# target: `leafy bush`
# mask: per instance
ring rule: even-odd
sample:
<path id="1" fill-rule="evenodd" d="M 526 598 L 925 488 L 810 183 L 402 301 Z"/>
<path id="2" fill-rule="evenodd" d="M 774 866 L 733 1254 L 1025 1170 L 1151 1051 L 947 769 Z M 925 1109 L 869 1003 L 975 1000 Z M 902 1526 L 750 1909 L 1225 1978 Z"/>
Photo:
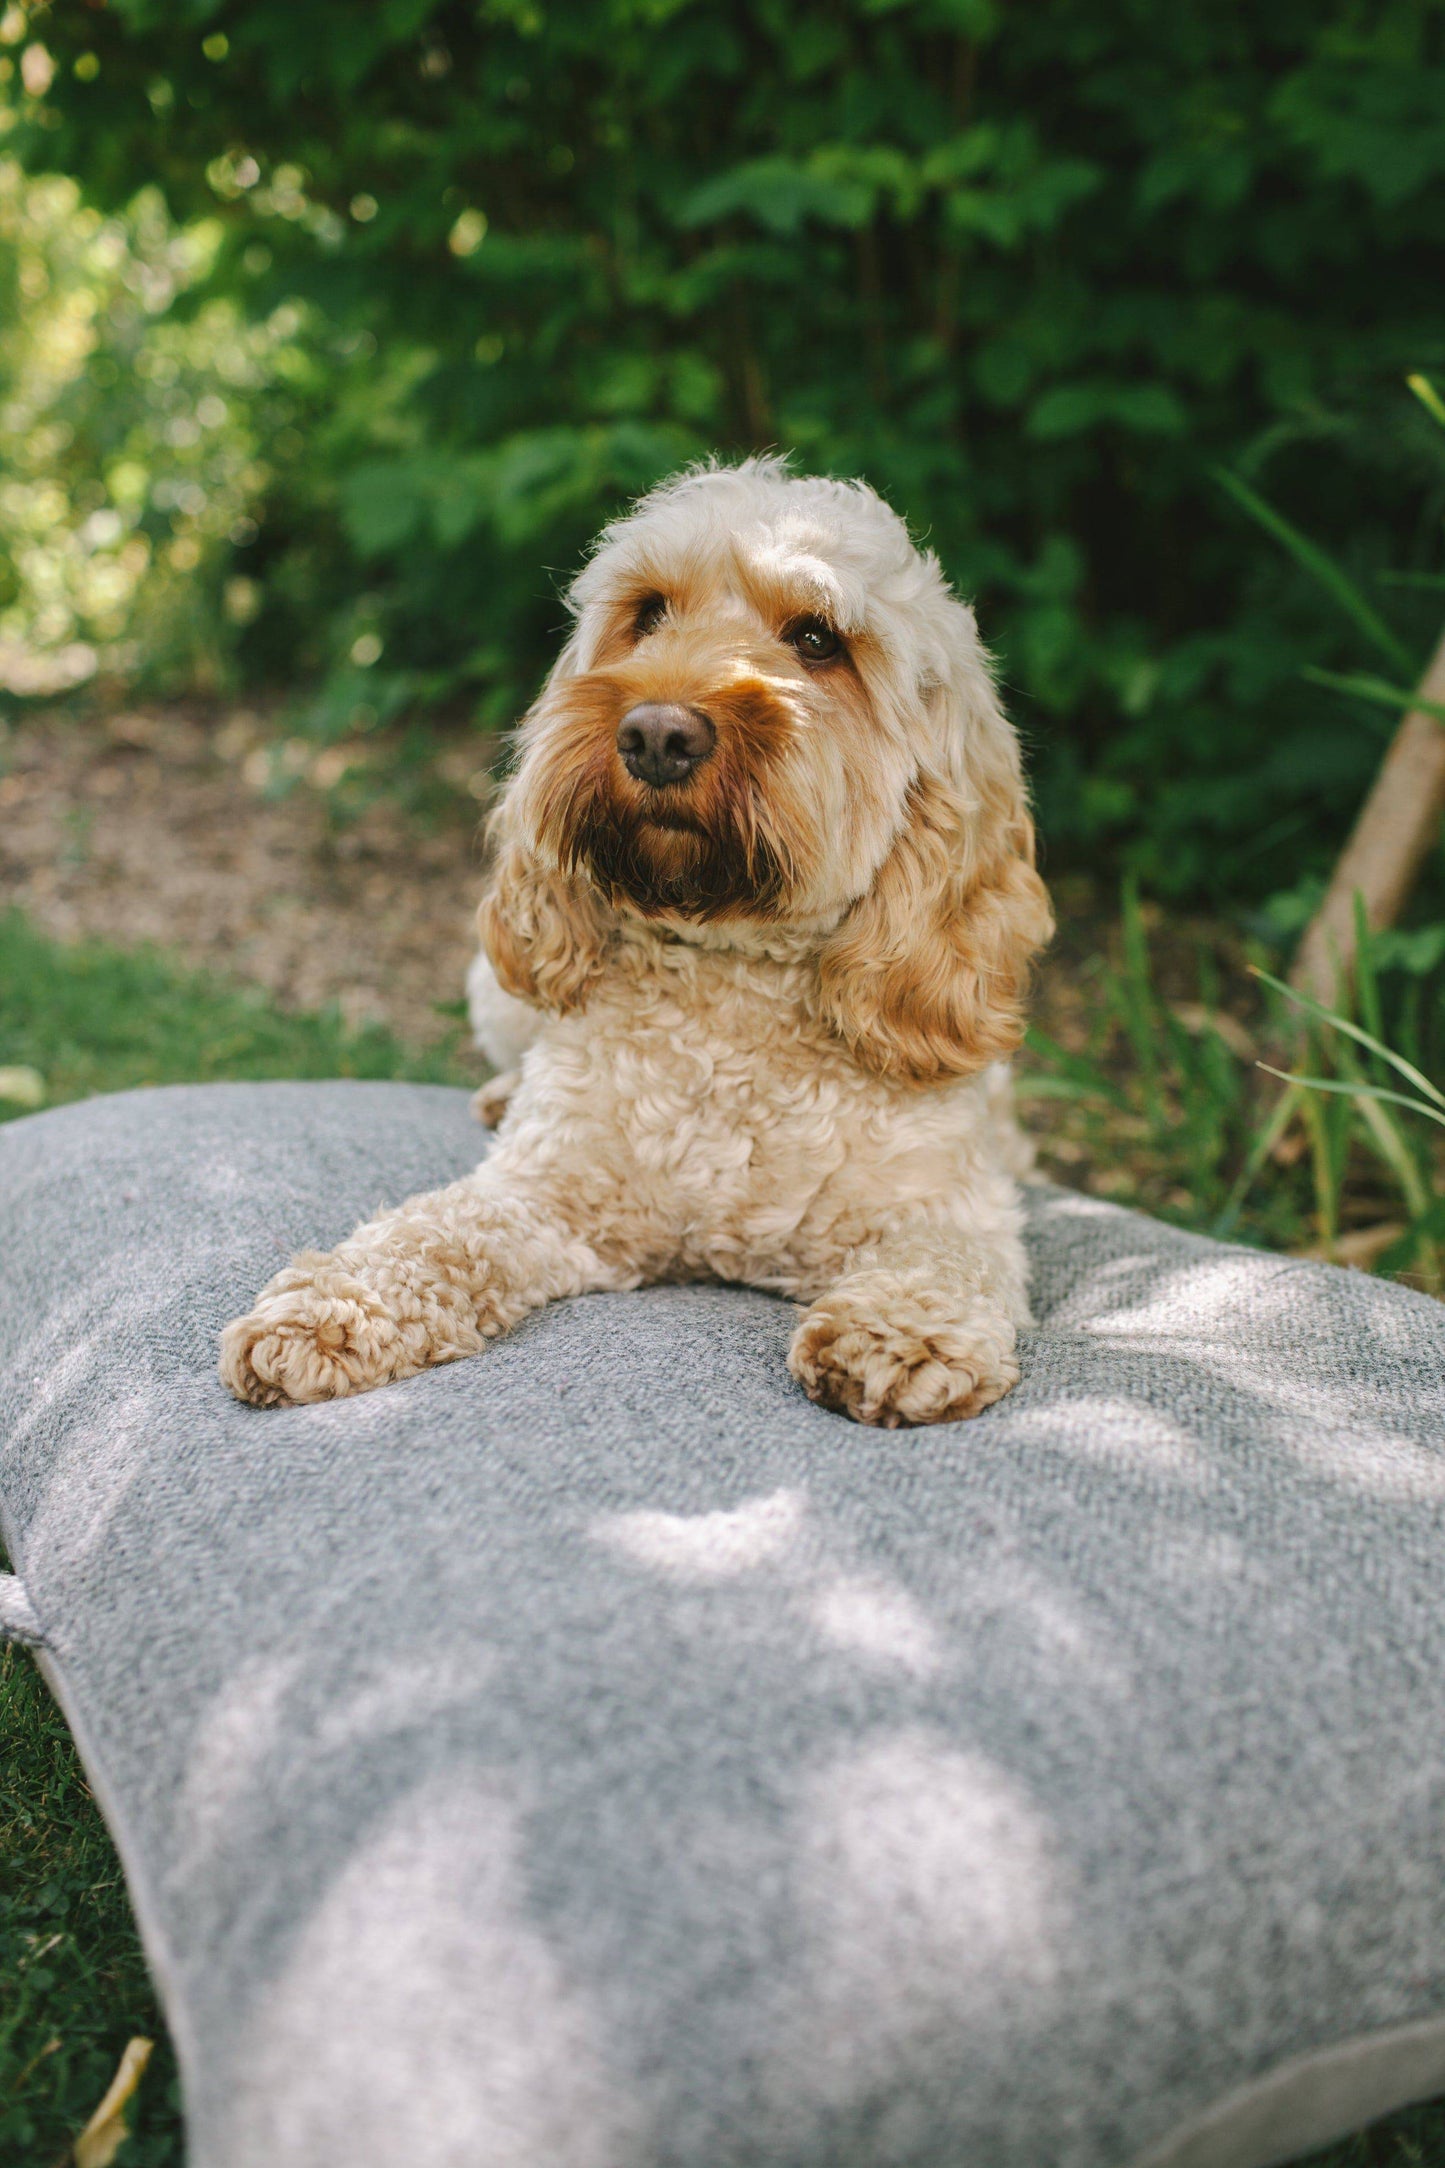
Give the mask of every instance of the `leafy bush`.
<path id="1" fill-rule="evenodd" d="M 143 676 L 154 684 L 210 688 L 229 676 L 231 645 L 259 602 L 260 590 L 242 569 L 256 530 L 250 508 L 267 484 L 266 449 L 287 424 L 285 381 L 305 365 L 296 337 L 301 312 L 286 304 L 248 321 L 232 296 L 203 295 L 222 236 L 214 219 L 176 230 L 154 190 L 144 190 L 118 215 L 83 207 L 72 179 L 26 181 L 13 161 L 0 160 L 0 684 L 17 693 L 55 693 L 102 673 Z"/>
<path id="2" fill-rule="evenodd" d="M 1277 562 L 1208 477 L 1218 460 L 1268 487 L 1373 592 L 1382 572 L 1436 573 L 1445 469 L 1399 379 L 1445 366 L 1438 237 L 1445 212 L 1445 14 L 1437 0 L 1283 0 L 1263 11 L 1135 0 L 725 0 L 121 0 L 86 8 L 12 1 L 3 14 L 13 154 L 31 171 L 68 174 L 112 217 L 153 182 L 177 220 L 218 237 L 170 313 L 191 323 L 220 301 L 252 328 L 294 306 L 314 377 L 280 389 L 303 412 L 289 456 L 267 444 L 245 568 L 261 607 L 237 635 L 243 666 L 274 678 L 329 671 L 324 728 L 336 735 L 388 712 L 445 701 L 487 723 L 508 720 L 536 682 L 560 618 L 553 585 L 617 501 L 690 455 L 783 443 L 809 466 L 868 474 L 930 538 L 981 613 L 1030 736 L 1054 861 L 1122 856 L 1156 891 L 1261 893 L 1322 865 L 1377 755 L 1362 707 L 1323 703 L 1298 672 L 1349 660 L 1349 630 L 1296 567 Z M 1439 598 L 1410 585 L 1382 595 L 1406 644 L 1423 650 Z"/>

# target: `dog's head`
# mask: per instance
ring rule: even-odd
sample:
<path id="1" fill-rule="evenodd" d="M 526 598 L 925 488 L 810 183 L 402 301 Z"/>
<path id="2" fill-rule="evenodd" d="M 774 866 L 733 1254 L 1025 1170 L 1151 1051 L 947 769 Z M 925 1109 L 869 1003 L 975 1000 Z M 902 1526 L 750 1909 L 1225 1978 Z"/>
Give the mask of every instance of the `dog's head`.
<path id="1" fill-rule="evenodd" d="M 520 733 L 520 760 L 494 819 L 495 867 L 482 912 L 483 938 L 506 988 L 557 1012 L 580 1004 L 623 917 L 754 944 L 783 935 L 814 959 L 816 1014 L 870 1067 L 925 1083 L 970 1072 L 1016 1045 L 1029 960 L 1051 931 L 1013 733 L 999 708 L 971 611 L 950 593 L 935 558 L 914 548 L 903 524 L 866 485 L 790 477 L 777 460 L 750 460 L 735 468 L 693 472 L 654 491 L 608 530 L 570 593 L 577 626 Z"/>

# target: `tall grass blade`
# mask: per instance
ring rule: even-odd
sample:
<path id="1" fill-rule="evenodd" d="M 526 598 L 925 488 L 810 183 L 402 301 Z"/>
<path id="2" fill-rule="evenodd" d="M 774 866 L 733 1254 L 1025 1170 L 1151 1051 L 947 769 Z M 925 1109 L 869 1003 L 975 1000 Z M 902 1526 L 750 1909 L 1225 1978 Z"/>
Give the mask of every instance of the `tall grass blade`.
<path id="1" fill-rule="evenodd" d="M 1358 1110 L 1378 1154 L 1397 1182 L 1412 1220 L 1419 1220 L 1430 1207 L 1430 1194 L 1401 1129 L 1369 1088 L 1356 1092 Z"/>
<path id="2" fill-rule="evenodd" d="M 1330 1101 L 1307 1092 L 1302 1103 L 1301 1116 L 1309 1143 L 1318 1237 L 1330 1247 L 1338 1236 L 1343 1164 L 1342 1140 L 1338 1119 L 1329 1118 L 1343 1112 L 1347 1125 L 1351 1117 L 1351 1109 L 1335 1108 Z"/>
<path id="3" fill-rule="evenodd" d="M 1312 997 L 1280 980 L 1258 966 L 1250 966 L 1253 975 L 1292 1002 L 1348 1036 L 1390 1065 L 1445 1112 L 1445 1095 L 1416 1067 L 1365 1030 L 1326 1008 Z M 1278 1076 L 1284 1072 L 1270 1071 Z"/>
<path id="4" fill-rule="evenodd" d="M 1222 1238 L 1229 1234 L 1237 1220 L 1245 1200 L 1268 1159 L 1303 1103 L 1305 1095 L 1302 1087 L 1292 1085 L 1290 1090 L 1281 1096 L 1268 1121 L 1257 1134 L 1243 1167 L 1211 1230 L 1215 1237 Z"/>
<path id="5" fill-rule="evenodd" d="M 1438 722 L 1445 724 L 1445 703 L 1422 698 L 1416 692 L 1404 690 L 1368 673 L 1337 673 L 1308 665 L 1301 673 L 1308 681 L 1348 694 L 1397 713 L 1410 709 L 1429 714 Z"/>
<path id="6" fill-rule="evenodd" d="M 1313 543 L 1240 478 L 1225 468 L 1211 469 L 1216 480 L 1250 517 L 1275 539 L 1337 602 L 1369 640 L 1406 675 L 1411 675 L 1415 663 L 1406 648 L 1348 576 L 1323 549 Z"/>
<path id="7" fill-rule="evenodd" d="M 1445 428 L 1445 402 L 1429 379 L 1421 373 L 1413 373 L 1406 378 L 1408 387 L 1437 422 Z"/>
<path id="8" fill-rule="evenodd" d="M 1159 1079 L 1160 1067 L 1154 1012 L 1156 1004 L 1152 984 L 1147 934 L 1143 921 L 1137 882 L 1131 875 L 1122 883 L 1122 929 L 1124 968 L 1121 984 L 1124 1026 L 1138 1064 L 1147 1118 L 1157 1131 L 1164 1124 L 1164 1109 Z"/>
<path id="9" fill-rule="evenodd" d="M 1100 1067 L 1085 1056 L 1071 1052 L 1034 1025 L 1030 1025 L 1026 1035 L 1027 1048 L 1052 1064 L 1059 1071 L 1059 1078 L 1052 1080 L 1024 1077 L 1018 1079 L 1026 1088 L 1037 1090 L 1038 1086 L 1047 1082 L 1068 1084 L 1070 1092 L 1054 1091 L 1053 1096 L 1097 1095 L 1121 1110 L 1128 1110 L 1128 1099 Z"/>
<path id="10" fill-rule="evenodd" d="M 1302 1075 L 1283 1071 L 1262 1062 L 1257 1065 L 1267 1073 L 1289 1084 L 1313 1090 L 1355 1098 L 1367 1098 L 1399 1105 L 1424 1116 L 1445 1128 L 1445 1114 L 1424 1101 L 1357 1079 L 1331 1079 Z"/>
<path id="11" fill-rule="evenodd" d="M 1013 1092 L 1018 1099 L 1036 1099 L 1051 1098 L 1075 1101 L 1087 1101 L 1098 1096 L 1097 1088 L 1090 1084 L 1057 1076 L 1024 1073 L 1013 1076 Z"/>
<path id="12" fill-rule="evenodd" d="M 1352 897 L 1354 934 L 1356 954 L 1356 993 L 1360 1005 L 1364 1027 L 1378 1040 L 1383 1041 L 1383 1021 L 1368 918 L 1362 893 L 1357 887 Z"/>

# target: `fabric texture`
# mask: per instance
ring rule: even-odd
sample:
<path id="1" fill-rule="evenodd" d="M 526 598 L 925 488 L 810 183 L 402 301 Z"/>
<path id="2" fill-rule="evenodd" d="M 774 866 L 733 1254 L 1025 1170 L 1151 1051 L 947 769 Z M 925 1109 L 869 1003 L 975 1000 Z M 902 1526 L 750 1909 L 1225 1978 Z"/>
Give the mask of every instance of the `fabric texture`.
<path id="1" fill-rule="evenodd" d="M 30 1117 L 0 1130 L 0 1502 L 11 1565 L 0 1621 L 35 1633 L 116 1837 L 182 2060 L 192 2168 L 1048 2168 L 1259 2168 L 1445 2081 L 1445 1307 L 1363 1276 L 1209 1243 L 1080 1196 L 1042 1189 L 1030 1204 L 1037 1329 L 1024 1337 L 1022 1385 L 973 1422 L 871 1432 L 809 1404 L 784 1370 L 791 1306 L 737 1287 L 666 1288 L 557 1304 L 479 1357 L 348 1402 L 272 1412 L 239 1406 L 215 1379 L 216 1335 L 294 1248 L 336 1241 L 366 1212 L 463 1172 L 486 1144 L 458 1092 L 357 1083 L 202 1087 L 131 1094 Z"/>

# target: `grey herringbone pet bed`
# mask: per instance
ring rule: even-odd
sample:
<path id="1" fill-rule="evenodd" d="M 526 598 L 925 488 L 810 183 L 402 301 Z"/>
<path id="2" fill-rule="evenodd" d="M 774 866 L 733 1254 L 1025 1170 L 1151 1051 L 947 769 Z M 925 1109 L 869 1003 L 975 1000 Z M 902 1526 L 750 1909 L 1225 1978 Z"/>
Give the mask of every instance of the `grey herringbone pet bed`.
<path id="1" fill-rule="evenodd" d="M 181 2056 L 194 2168 L 1239 2168 L 1290 2156 L 1393 2103 L 1445 2085 L 1445 1308 L 1369 1279 L 1213 1245 L 1077 1196 L 1042 1191 L 1032 1209 L 1038 1316 L 1016 1393 L 974 1423 L 874 1433 L 810 1406 L 784 1371 L 790 1308 L 758 1293 L 713 1287 L 584 1298 L 539 1315 L 485 1356 L 354 1401 L 280 1413 L 241 1408 L 215 1382 L 215 1335 L 295 1246 L 338 1238 L 377 1204 L 461 1172 L 481 1147 L 461 1095 L 412 1086 L 226 1086 L 134 1094 L 30 1118 L 0 1132 L 0 1459 L 10 1628 L 44 1635 L 43 1655 L 117 1839 Z"/>

